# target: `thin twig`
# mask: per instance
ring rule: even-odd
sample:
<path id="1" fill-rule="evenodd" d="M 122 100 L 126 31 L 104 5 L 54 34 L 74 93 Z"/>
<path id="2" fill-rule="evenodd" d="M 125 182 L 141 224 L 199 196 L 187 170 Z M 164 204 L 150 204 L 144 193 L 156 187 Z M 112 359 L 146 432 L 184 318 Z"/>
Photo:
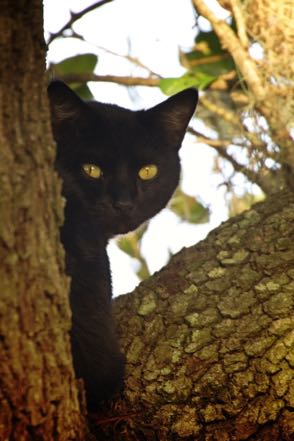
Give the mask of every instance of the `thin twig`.
<path id="1" fill-rule="evenodd" d="M 241 126 L 240 120 L 238 116 L 233 112 L 223 107 L 218 104 L 213 103 L 213 102 L 204 96 L 201 96 L 199 100 L 203 106 L 213 113 L 214 113 L 221 117 L 226 121 L 236 126 Z"/>
<path id="2" fill-rule="evenodd" d="M 184 67 L 187 67 L 189 70 L 191 67 L 195 67 L 201 65 L 206 65 L 210 63 L 213 63 L 224 60 L 231 58 L 229 54 L 222 55 L 218 55 L 204 56 L 202 58 L 198 58 L 186 61 L 185 58 L 185 54 L 181 55 L 181 61 Z"/>
<path id="3" fill-rule="evenodd" d="M 136 57 L 129 55 L 120 54 L 113 51 L 104 47 L 97 45 L 95 45 L 96 48 L 101 50 L 111 55 L 125 59 L 130 62 L 146 70 L 152 75 L 154 75 L 160 77 L 160 75 L 153 71 L 147 66 L 143 63 Z"/>
<path id="4" fill-rule="evenodd" d="M 213 113 L 219 116 L 229 123 L 234 125 L 240 129 L 240 133 L 244 133 L 244 134 L 256 149 L 264 149 L 265 145 L 254 133 L 249 131 L 242 123 L 239 117 L 233 112 L 225 108 L 215 104 L 203 95 L 199 100 L 203 106 Z"/>
<path id="5" fill-rule="evenodd" d="M 247 49 L 249 45 L 249 43 L 246 31 L 246 24 L 244 19 L 244 15 L 242 11 L 242 6 L 240 2 L 240 0 L 230 0 L 233 15 L 236 21 L 237 27 L 237 32 L 241 43 L 245 49 Z"/>
<path id="6" fill-rule="evenodd" d="M 86 74 L 68 74 L 59 78 L 66 82 L 83 83 L 90 81 L 95 82 L 110 82 L 129 87 L 134 86 L 160 87 L 160 78 L 156 76 L 144 77 L 117 76 L 115 75 L 99 75 L 92 73 L 88 73 Z M 201 104 L 211 112 L 219 116 L 228 122 L 234 125 L 240 129 L 240 133 L 244 133 L 246 137 L 256 149 L 264 149 L 264 143 L 253 133 L 248 130 L 242 123 L 237 115 L 229 110 L 215 104 L 204 96 L 200 96 L 199 100 Z"/>
<path id="7" fill-rule="evenodd" d="M 282 178 L 281 171 L 271 171 L 267 169 L 263 171 L 255 172 L 246 166 L 241 164 L 234 158 L 228 153 L 227 148 L 232 145 L 238 145 L 233 142 L 227 140 L 215 139 L 211 139 L 204 136 L 193 128 L 189 127 L 188 132 L 197 137 L 197 142 L 200 142 L 206 144 L 215 149 L 219 156 L 228 161 L 232 166 L 235 172 L 239 172 L 246 176 L 249 181 L 255 183 L 263 190 L 265 194 L 269 194 L 273 192 L 273 190 L 277 188 L 277 182 L 282 182 Z"/>
<path id="8" fill-rule="evenodd" d="M 220 156 L 230 162 L 236 172 L 240 172 L 244 174 L 251 182 L 254 182 L 261 186 L 259 181 L 260 181 L 258 174 L 248 169 L 233 158 L 227 151 L 227 147 L 233 143 L 227 140 L 213 139 L 207 138 L 202 135 L 199 136 L 199 133 L 192 128 L 190 126 L 187 131 L 197 137 L 197 142 L 201 142 L 206 144 L 210 146 L 216 150 Z"/>
<path id="9" fill-rule="evenodd" d="M 92 45 L 96 49 L 104 51 L 104 52 L 113 56 L 125 59 L 131 63 L 137 65 L 137 66 L 142 68 L 149 72 L 150 75 L 161 77 L 159 74 L 153 71 L 136 57 L 132 57 L 131 55 L 126 55 L 118 53 L 102 46 L 98 45 L 95 43 L 85 39 L 83 35 L 79 34 L 73 30 L 71 35 L 64 35 L 63 38 L 74 38 L 78 39 L 87 44 Z"/>
<path id="10" fill-rule="evenodd" d="M 192 127 L 188 127 L 187 132 L 197 137 L 197 142 L 207 144 L 213 147 L 220 148 L 225 148 L 229 147 L 232 143 L 228 140 L 215 139 L 211 139 L 204 136 L 204 135 L 193 128 Z"/>
<path id="11" fill-rule="evenodd" d="M 134 77 L 110 75 L 99 75 L 92 73 L 85 74 L 71 74 L 59 77 L 66 82 L 83 83 L 90 81 L 95 82 L 109 82 L 127 86 L 137 86 L 160 87 L 160 78 L 156 76 L 146 77 Z M 248 129 L 243 125 L 238 117 L 231 111 L 213 103 L 203 95 L 198 99 L 202 105 L 210 111 L 221 117 L 230 123 L 238 127 L 245 135 L 255 148 L 260 149 L 264 148 L 264 143 L 253 133 L 248 131 Z"/>
<path id="12" fill-rule="evenodd" d="M 159 87 L 160 83 L 160 78 L 156 77 L 150 77 L 146 78 L 142 77 L 119 76 L 113 75 L 97 75 L 93 73 L 89 73 L 85 74 L 73 74 L 65 75 L 59 78 L 67 82 L 84 83 L 89 81 L 98 82 L 108 82 L 115 83 L 120 85 L 129 86 L 140 86 Z"/>
<path id="13" fill-rule="evenodd" d="M 57 38 L 62 36 L 65 30 L 70 29 L 74 23 L 75 22 L 88 13 L 99 7 L 104 5 L 105 4 L 112 2 L 114 0 L 100 0 L 80 11 L 76 13 L 75 12 L 71 12 L 71 16 L 67 23 L 58 31 L 55 33 L 50 33 L 49 38 L 47 44 L 48 45 Z"/>

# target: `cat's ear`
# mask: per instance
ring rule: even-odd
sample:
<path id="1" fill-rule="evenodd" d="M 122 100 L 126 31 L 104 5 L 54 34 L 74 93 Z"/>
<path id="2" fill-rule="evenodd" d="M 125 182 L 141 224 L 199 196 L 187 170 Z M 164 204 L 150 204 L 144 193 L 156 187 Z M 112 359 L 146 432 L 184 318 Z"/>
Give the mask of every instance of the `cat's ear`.
<path id="1" fill-rule="evenodd" d="M 49 83 L 48 89 L 48 93 L 50 105 L 52 122 L 55 125 L 63 124 L 67 122 L 74 122 L 79 118 L 86 106 L 86 103 L 79 98 L 77 94 L 70 89 L 66 84 L 58 80 L 54 80 Z"/>
<path id="2" fill-rule="evenodd" d="M 179 148 L 184 137 L 189 122 L 195 111 L 198 100 L 198 91 L 193 88 L 189 88 L 169 98 L 165 101 L 154 107 L 146 111 L 146 114 L 156 123 L 156 127 L 165 133 L 172 144 Z"/>

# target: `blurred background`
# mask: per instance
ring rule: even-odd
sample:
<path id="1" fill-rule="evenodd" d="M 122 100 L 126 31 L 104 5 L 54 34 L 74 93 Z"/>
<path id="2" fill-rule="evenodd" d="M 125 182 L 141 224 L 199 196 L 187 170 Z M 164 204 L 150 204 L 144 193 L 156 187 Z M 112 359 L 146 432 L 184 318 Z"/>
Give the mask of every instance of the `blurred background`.
<path id="1" fill-rule="evenodd" d="M 249 85 L 244 82 L 238 66 L 229 51 L 224 49 L 211 23 L 197 7 L 197 3 L 206 5 L 217 19 L 223 19 L 230 30 L 236 34 L 255 64 L 261 66 L 269 53 L 258 28 L 250 23 L 257 13 L 253 7 L 253 1 L 237 2 L 238 12 L 231 7 L 231 2 L 209 0 L 205 2 L 186 0 L 103 0 L 99 2 L 75 0 L 44 0 L 45 37 L 48 45 L 47 64 L 50 78 L 56 76 L 64 80 L 84 98 L 115 104 L 135 110 L 150 107 L 166 99 L 170 95 L 190 86 L 199 87 L 201 98 L 196 114 L 191 122 L 180 153 L 182 165 L 182 176 L 180 186 L 168 207 L 137 231 L 111 241 L 108 249 L 112 266 L 114 295 L 131 291 L 142 280 L 165 265 L 172 254 L 205 238 L 208 232 L 230 216 L 240 213 L 281 185 L 279 174 L 279 145 L 271 134 L 269 123 L 258 107 Z M 288 132 L 293 137 L 293 126 L 284 108 Z M 285 79 L 271 71 L 272 79 L 287 84 Z M 265 19 L 259 11 L 254 23 Z"/>

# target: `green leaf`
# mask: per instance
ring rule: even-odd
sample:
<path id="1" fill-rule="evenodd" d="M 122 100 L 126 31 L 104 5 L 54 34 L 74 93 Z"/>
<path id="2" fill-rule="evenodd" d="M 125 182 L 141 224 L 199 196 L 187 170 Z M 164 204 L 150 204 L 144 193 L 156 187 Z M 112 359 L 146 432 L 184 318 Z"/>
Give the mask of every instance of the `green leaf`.
<path id="1" fill-rule="evenodd" d="M 202 72 L 203 74 L 210 75 L 216 77 L 223 75 L 232 70 L 235 68 L 235 65 L 232 58 L 228 56 L 224 56 L 217 61 L 213 61 L 207 60 L 207 63 L 204 63 L 199 65 L 192 69 L 192 71 L 196 70 L 198 72 Z M 202 59 L 203 62 L 206 59 Z"/>
<path id="2" fill-rule="evenodd" d="M 139 263 L 139 267 L 136 272 L 139 278 L 143 280 L 150 276 L 150 274 L 147 263 L 145 259 L 141 253 L 141 239 L 147 228 L 148 223 L 144 224 L 136 230 L 127 234 L 127 235 L 121 237 L 117 239 L 116 243 L 120 250 L 121 250 L 127 254 L 131 257 L 137 259 Z"/>
<path id="3" fill-rule="evenodd" d="M 137 228 L 135 232 L 137 237 L 138 241 L 142 241 L 141 240 L 143 236 L 146 232 L 148 228 L 149 222 L 150 221 L 147 221 L 145 222 Z"/>
<path id="4" fill-rule="evenodd" d="M 185 53 L 181 53 L 181 61 L 184 66 L 194 72 L 201 72 L 208 75 L 218 76 L 226 73 L 236 68 L 234 62 L 228 51 L 222 48 L 218 38 L 214 31 L 209 32 L 200 32 L 195 39 L 195 46 L 192 51 Z"/>
<path id="5" fill-rule="evenodd" d="M 219 55 L 228 53 L 228 51 L 222 47 L 219 39 L 214 30 L 208 32 L 202 31 L 198 33 L 195 39 L 195 43 L 194 50 L 186 54 L 190 59 L 201 58 L 204 56 Z M 227 23 L 231 28 L 236 33 L 236 24 L 233 19 L 230 24 Z"/>
<path id="6" fill-rule="evenodd" d="M 78 55 L 65 59 L 58 63 L 52 65 L 52 69 L 54 76 L 61 79 L 67 76 L 76 75 L 91 74 L 94 70 L 98 61 L 98 58 L 95 54 L 90 53 L 86 54 L 82 54 Z M 82 84 L 81 83 L 69 82 L 67 81 L 68 85 L 84 100 L 90 100 L 94 98 L 89 88 L 86 83 Z"/>
<path id="7" fill-rule="evenodd" d="M 117 241 L 117 245 L 119 249 L 127 254 L 131 257 L 133 258 L 137 258 L 138 254 L 138 249 L 137 238 L 132 235 L 133 234 L 129 234 L 119 238 Z"/>
<path id="8" fill-rule="evenodd" d="M 223 53 L 224 51 L 220 43 L 219 39 L 214 31 L 212 31 L 206 32 L 202 31 L 195 37 L 196 48 L 197 50 L 197 46 L 200 47 L 205 44 L 207 47 L 207 51 L 206 55 L 217 54 Z M 201 52 L 203 56 L 203 51 L 201 51 Z"/>
<path id="9" fill-rule="evenodd" d="M 184 193 L 182 190 L 178 189 L 176 192 L 169 205 L 169 208 L 182 219 L 186 221 L 194 224 L 207 223 L 209 220 L 209 210 L 195 198 Z"/>
<path id="10" fill-rule="evenodd" d="M 204 89 L 212 82 L 216 80 L 217 76 L 213 76 L 200 71 L 190 72 L 178 78 L 164 78 L 160 80 L 160 87 L 161 91 L 167 95 L 172 95 L 190 87 L 196 87 L 199 89 Z"/>
<path id="11" fill-rule="evenodd" d="M 145 280 L 150 277 L 150 273 L 147 264 L 144 262 L 140 261 L 140 266 L 136 273 L 140 280 Z"/>
<path id="12" fill-rule="evenodd" d="M 80 96 L 80 98 L 86 101 L 91 100 L 94 98 L 89 88 L 86 83 L 84 84 L 82 84 L 70 83 L 71 88 Z"/>
<path id="13" fill-rule="evenodd" d="M 87 54 L 81 54 L 65 59 L 58 63 L 54 65 L 54 70 L 55 76 L 60 77 L 72 74 L 81 74 L 92 73 L 94 70 L 98 61 L 98 57 L 95 54 L 89 53 Z"/>

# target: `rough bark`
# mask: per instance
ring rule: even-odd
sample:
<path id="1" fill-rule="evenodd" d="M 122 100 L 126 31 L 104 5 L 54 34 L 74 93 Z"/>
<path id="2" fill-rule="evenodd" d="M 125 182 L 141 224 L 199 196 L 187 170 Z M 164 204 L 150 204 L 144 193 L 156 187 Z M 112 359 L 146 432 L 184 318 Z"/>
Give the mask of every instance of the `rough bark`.
<path id="1" fill-rule="evenodd" d="M 168 266 L 141 285 L 134 293 L 119 297 L 115 303 L 115 315 L 123 349 L 127 358 L 126 388 L 123 396 L 111 410 L 111 417 L 118 416 L 115 426 L 112 419 L 100 421 L 100 438 L 126 440 L 192 440 L 219 441 L 252 440 L 289 441 L 294 439 L 294 316 L 293 312 L 294 290 L 294 193 L 281 193 L 249 211 L 228 221 L 208 235 L 206 240 L 174 256 Z"/>
<path id="2" fill-rule="evenodd" d="M 123 349 L 127 357 L 126 390 L 104 420 L 100 419 L 98 439 L 141 440 L 200 440 L 213 441 L 250 440 L 291 441 L 294 436 L 294 361 L 293 357 L 294 339 L 293 293 L 294 287 L 294 194 L 282 193 L 246 213 L 227 222 L 209 235 L 206 240 L 174 257 L 169 266 L 141 285 L 133 294 L 120 297 L 115 303 L 115 313 Z M 57 227 L 61 220 L 60 187 L 56 177 L 52 175 L 53 144 L 50 132 L 44 73 L 44 44 L 42 34 L 41 2 L 24 0 L 13 1 L 1 0 L 0 29 L 1 64 L 0 69 L 0 372 L 0 440 L 85 440 L 87 436 L 80 411 L 70 355 L 68 334 L 70 319 L 67 293 L 68 282 L 61 274 L 64 268 Z"/>
<path id="3" fill-rule="evenodd" d="M 58 226 L 62 218 L 62 204 L 60 196 L 60 184 L 53 172 L 54 144 L 51 135 L 46 89 L 45 66 L 45 48 L 42 25 L 42 2 L 23 0 L 1 0 L 0 27 L 0 51 L 1 55 L 0 80 L 0 324 L 0 440 L 22 441 L 27 440 L 85 440 L 84 422 L 80 414 L 78 395 L 72 368 L 68 332 L 70 324 L 70 314 L 68 300 L 68 281 L 63 275 L 63 255 L 59 242 Z"/>

